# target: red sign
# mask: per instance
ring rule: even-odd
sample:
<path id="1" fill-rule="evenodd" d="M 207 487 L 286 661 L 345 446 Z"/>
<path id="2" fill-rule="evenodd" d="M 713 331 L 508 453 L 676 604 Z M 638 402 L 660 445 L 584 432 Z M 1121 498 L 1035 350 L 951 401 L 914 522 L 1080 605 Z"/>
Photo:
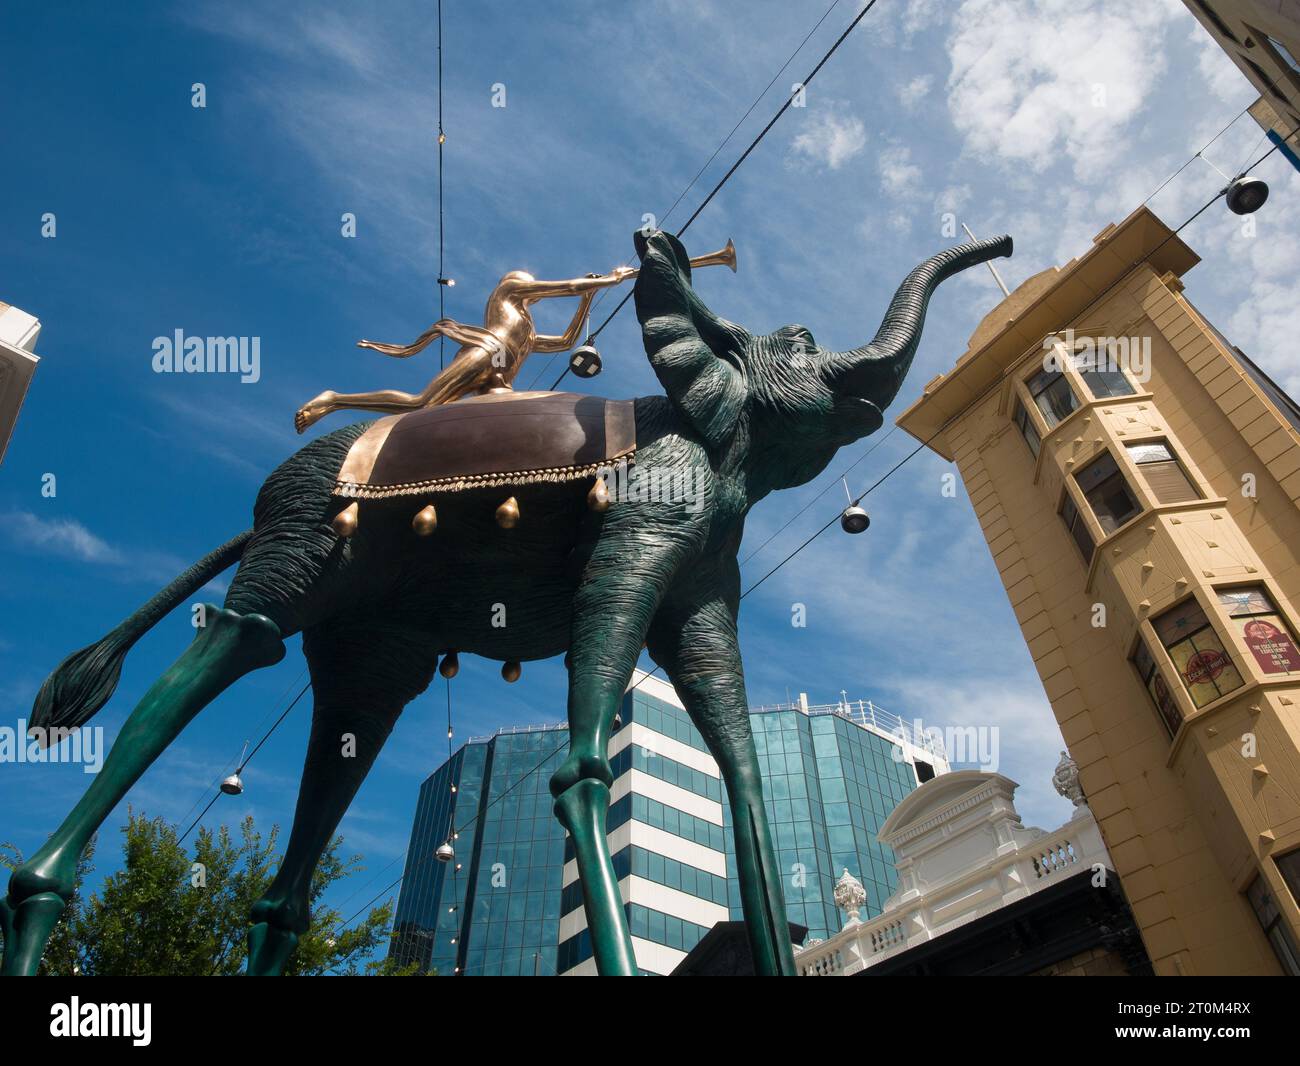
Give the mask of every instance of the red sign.
<path id="1" fill-rule="evenodd" d="M 1264 673 L 1287 673 L 1300 669 L 1300 655 L 1288 634 L 1272 623 L 1261 618 L 1245 622 L 1243 629 L 1244 640 Z"/>
<path id="2" fill-rule="evenodd" d="M 1189 658 L 1185 667 L 1184 676 L 1189 686 L 1206 683 L 1217 679 L 1229 664 L 1227 656 L 1219 650 L 1204 650 L 1196 653 Z"/>

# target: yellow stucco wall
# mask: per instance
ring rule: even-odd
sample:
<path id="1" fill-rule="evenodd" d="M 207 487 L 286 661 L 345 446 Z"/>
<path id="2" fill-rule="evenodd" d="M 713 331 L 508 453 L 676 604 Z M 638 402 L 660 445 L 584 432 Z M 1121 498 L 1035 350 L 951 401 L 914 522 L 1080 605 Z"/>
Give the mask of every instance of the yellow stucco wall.
<path id="1" fill-rule="evenodd" d="M 1045 291 L 1040 280 L 1032 313 L 1013 294 L 1006 314 L 991 313 L 953 373 L 932 383 L 898 423 L 955 461 L 1045 689 L 1155 966 L 1159 974 L 1276 974 L 1282 971 L 1243 892 L 1256 876 L 1265 876 L 1295 942 L 1300 943 L 1300 911 L 1270 857 L 1300 846 L 1300 673 L 1264 674 L 1213 593 L 1224 585 L 1263 585 L 1296 640 L 1300 636 L 1300 438 L 1181 294 L 1181 282 L 1151 250 L 1169 257 L 1172 235 L 1143 208 L 1119 226 L 1103 231 L 1085 263 L 1068 264 Z M 1044 436 L 1037 462 L 1012 419 L 1017 398 L 1028 401 L 1021 382 L 1043 366 L 1042 323 L 1051 331 L 1073 327 L 1079 335 L 1150 337 L 1151 376 L 1132 396 L 1094 401 L 1073 371 L 1066 372 L 1082 405 Z M 1199 709 L 1193 705 L 1149 620 L 1194 595 L 1245 684 Z M 1108 449 L 1144 509 L 1107 537 L 1071 477 Z M 1191 503 L 1159 505 L 1125 449 L 1126 442 L 1165 440 L 1203 498 Z M 1172 740 L 1130 659 L 1141 633 L 1170 684 L 1184 721 Z M 1088 563 L 1058 514 L 1065 493 L 1071 491 L 1097 546 Z M 1243 494 L 1243 475 L 1254 475 L 1254 496 Z M 1112 253 L 1120 248 L 1149 252 L 1132 259 Z M 1180 243 L 1184 270 L 1196 257 Z"/>

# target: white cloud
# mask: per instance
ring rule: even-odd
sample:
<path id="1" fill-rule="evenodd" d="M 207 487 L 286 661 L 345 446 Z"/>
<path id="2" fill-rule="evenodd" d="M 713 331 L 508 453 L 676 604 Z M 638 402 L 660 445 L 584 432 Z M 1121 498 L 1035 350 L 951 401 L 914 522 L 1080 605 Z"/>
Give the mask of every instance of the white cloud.
<path id="1" fill-rule="evenodd" d="M 886 220 L 888 225 L 896 232 L 903 234 L 909 233 L 911 230 L 912 223 L 910 214 L 901 211 L 897 211 L 890 214 Z"/>
<path id="2" fill-rule="evenodd" d="M 830 111 L 821 111 L 807 116 L 806 129 L 795 137 L 791 145 L 791 152 L 832 170 L 836 169 L 863 152 L 867 138 L 863 123 L 851 114 L 846 114 L 842 117 Z"/>
<path id="3" fill-rule="evenodd" d="M 910 111 L 915 109 L 920 102 L 930 91 L 934 79 L 928 75 L 919 75 L 899 88 L 898 95 L 900 102 L 905 109 Z"/>
<path id="4" fill-rule="evenodd" d="M 971 201 L 973 194 L 971 187 L 966 184 L 948 186 L 935 197 L 935 213 L 951 212 L 959 215 Z"/>
<path id="5" fill-rule="evenodd" d="M 932 679 L 918 672 L 898 684 L 906 705 L 927 727 L 990 730 L 996 739 L 997 771 L 1021 784 L 1016 803 L 1026 824 L 1037 823 L 1049 831 L 1069 819 L 1071 806 L 1057 795 L 1050 777 L 1065 745 L 1035 676 L 1007 678 L 993 673 L 954 679 Z M 973 767 L 963 764 L 953 769 L 968 769 Z"/>
<path id="6" fill-rule="evenodd" d="M 943 0 L 908 0 L 902 19 L 902 27 L 905 35 L 910 36 L 931 27 L 941 20 L 944 10 Z"/>
<path id="7" fill-rule="evenodd" d="M 1197 69 L 1212 93 L 1222 101 L 1244 107 L 1258 95 L 1248 80 L 1203 27 L 1197 22 L 1190 27 L 1190 37 L 1197 51 Z"/>
<path id="8" fill-rule="evenodd" d="M 63 518 L 42 518 L 29 512 L 9 512 L 4 524 L 13 540 L 41 552 L 90 563 L 118 565 L 124 561 L 123 554 L 75 520 Z"/>
<path id="9" fill-rule="evenodd" d="M 878 155 L 877 165 L 881 180 L 882 191 L 888 196 L 895 198 L 914 199 L 922 194 L 922 169 L 911 161 L 911 149 L 904 145 L 892 145 L 881 150 Z"/>
<path id="10" fill-rule="evenodd" d="M 1233 342 L 1265 368 L 1291 396 L 1300 393 L 1300 355 L 1291 341 L 1300 333 L 1300 246 L 1293 238 L 1300 224 L 1300 176 L 1284 164 L 1261 170 L 1271 184 L 1271 196 L 1262 210 L 1250 220 L 1222 212 L 1208 238 L 1196 243 L 1211 261 L 1216 275 L 1224 278 L 1219 290 L 1227 289 L 1232 297 L 1225 331 Z"/>
<path id="11" fill-rule="evenodd" d="M 76 520 L 69 518 L 45 518 L 26 511 L 11 511 L 4 515 L 2 525 L 16 547 L 30 553 L 53 556 L 108 568 L 116 572 L 116 577 L 158 582 L 172 580 L 187 564 L 169 553 L 150 550 L 123 550 L 115 547 Z"/>
<path id="12" fill-rule="evenodd" d="M 1036 0 L 1012 5 L 990 0 L 966 0 L 955 14 L 948 46 L 952 69 L 948 84 L 951 118 L 971 152 L 1041 173 L 1062 153 L 1074 163 L 1077 179 L 1090 184 L 1102 180 L 1109 168 L 1098 163 L 1116 157 L 1125 132 L 1167 69 L 1161 48 L 1165 25 L 1179 7 L 1164 2 L 1123 5 Z"/>

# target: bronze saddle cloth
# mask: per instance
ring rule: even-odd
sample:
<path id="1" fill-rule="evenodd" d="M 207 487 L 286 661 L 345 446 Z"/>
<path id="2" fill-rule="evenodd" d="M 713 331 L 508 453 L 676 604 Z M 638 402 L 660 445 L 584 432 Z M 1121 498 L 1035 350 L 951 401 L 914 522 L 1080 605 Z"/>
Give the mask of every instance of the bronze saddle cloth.
<path id="1" fill-rule="evenodd" d="M 455 402 L 379 419 L 355 440 L 338 474 L 333 494 L 341 497 L 372 499 L 478 488 L 580 480 L 633 456 L 636 448 L 634 401 L 555 392 L 501 392 L 463 398 Z"/>

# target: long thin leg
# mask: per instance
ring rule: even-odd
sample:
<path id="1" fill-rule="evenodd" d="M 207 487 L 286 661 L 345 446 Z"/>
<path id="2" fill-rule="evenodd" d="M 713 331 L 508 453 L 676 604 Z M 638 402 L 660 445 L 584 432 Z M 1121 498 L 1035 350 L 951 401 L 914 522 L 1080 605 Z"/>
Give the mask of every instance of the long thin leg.
<path id="1" fill-rule="evenodd" d="M 742 904 L 757 976 L 795 975 L 782 883 L 764 806 L 762 782 L 749 719 L 733 607 L 721 596 L 663 611 L 650 632 L 649 649 L 656 661 L 664 664 L 675 689 L 718 764 L 726 787 L 733 820 L 736 857 Z"/>
<path id="2" fill-rule="evenodd" d="M 205 623 L 187 650 L 150 688 L 125 723 L 101 769 L 81 799 L 49 840 L 13 874 L 6 899 L 0 905 L 5 937 L 4 975 L 34 975 L 48 938 L 66 902 L 71 898 L 77 862 L 90 838 L 130 788 L 202 708 L 245 673 L 278 662 L 285 654 L 280 632 L 275 624 L 260 614 L 241 614 L 208 606 Z"/>
<path id="3" fill-rule="evenodd" d="M 413 394 L 397 390 L 382 390 L 352 394 L 342 394 L 326 391 L 304 405 L 295 416 L 295 426 L 300 433 L 323 417 L 337 410 L 350 409 L 395 413 L 420 409 L 454 401 L 482 386 L 491 376 L 494 369 L 491 355 L 485 348 L 469 347 L 463 349 L 419 394 Z"/>
<path id="4" fill-rule="evenodd" d="M 311 668 L 315 700 L 313 722 L 291 834 L 281 866 L 263 898 L 254 905 L 250 919 L 248 976 L 271 976 L 281 974 L 301 935 L 309 928 L 311 883 L 315 868 L 405 705 L 425 688 L 431 678 L 436 655 L 429 643 L 411 629 L 385 629 L 352 617 L 334 632 L 306 631 L 303 646 Z"/>
<path id="5" fill-rule="evenodd" d="M 424 350 L 435 337 L 443 336 L 462 346 L 483 345 L 490 348 L 500 341 L 490 330 L 482 326 L 457 322 L 450 319 L 442 319 L 435 323 L 410 344 L 400 345 L 364 340 L 357 342 L 357 346 L 369 349 L 396 358 L 407 358 Z"/>
<path id="6" fill-rule="evenodd" d="M 600 541 L 575 598 L 570 654 L 568 715 L 570 730 L 570 754 L 550 781 L 557 817 L 572 835 L 596 966 L 602 976 L 635 975 L 637 971 L 628 925 L 608 846 L 606 820 L 613 777 L 607 754 L 612 724 L 640 652 L 650 620 L 677 561 L 672 549 L 644 554 L 629 564 L 625 545 L 615 536 Z"/>

